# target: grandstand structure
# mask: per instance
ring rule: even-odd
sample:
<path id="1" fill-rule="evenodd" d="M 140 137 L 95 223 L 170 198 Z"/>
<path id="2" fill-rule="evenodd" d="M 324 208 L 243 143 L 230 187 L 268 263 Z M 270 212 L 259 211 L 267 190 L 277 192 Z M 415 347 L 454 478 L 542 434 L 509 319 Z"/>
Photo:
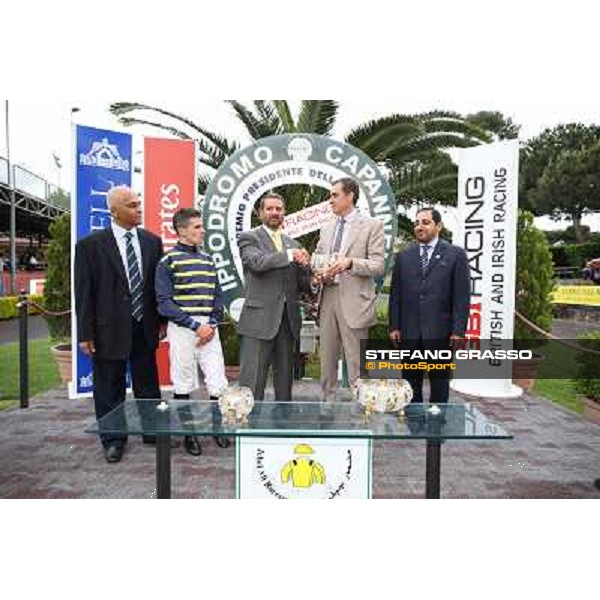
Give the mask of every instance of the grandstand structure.
<path id="1" fill-rule="evenodd" d="M 42 256 L 49 237 L 49 225 L 63 214 L 70 212 L 70 195 L 45 179 L 19 165 L 10 165 L 12 172 L 12 184 L 9 175 L 9 163 L 7 158 L 0 155 L 0 253 L 7 262 L 10 257 L 11 233 L 11 206 L 14 198 L 15 208 L 16 236 L 15 243 L 18 269 L 30 255 Z M 8 283 L 7 273 L 5 270 L 5 282 Z M 3 287 L 7 290 L 8 284 Z"/>

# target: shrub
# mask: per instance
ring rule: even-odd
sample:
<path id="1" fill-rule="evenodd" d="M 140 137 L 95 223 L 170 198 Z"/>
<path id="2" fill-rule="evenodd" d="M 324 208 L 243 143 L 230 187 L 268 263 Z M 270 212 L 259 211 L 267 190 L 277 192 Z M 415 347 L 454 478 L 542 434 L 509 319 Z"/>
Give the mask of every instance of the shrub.
<path id="1" fill-rule="evenodd" d="M 18 310 L 17 305 L 19 301 L 19 296 L 5 296 L 0 298 L 0 320 L 9 319 L 18 317 Z M 32 295 L 27 297 L 28 299 L 42 305 L 43 300 L 43 296 L 39 295 Z M 36 308 L 30 305 L 28 308 L 28 314 L 30 315 L 39 314 L 40 311 Z"/>
<path id="2" fill-rule="evenodd" d="M 70 236 L 70 214 L 64 214 L 51 224 L 49 229 L 51 237 L 47 252 L 47 260 L 48 264 L 46 281 L 44 289 L 44 308 L 54 312 L 62 312 L 70 309 L 71 297 L 71 259 Z M 50 331 L 50 335 L 53 340 L 64 340 L 69 338 L 71 334 L 71 314 L 59 317 L 51 316 L 45 316 Z"/>
<path id="3" fill-rule="evenodd" d="M 600 355 L 581 352 L 577 355 L 578 371 L 578 377 L 574 382 L 577 391 L 592 399 L 600 402 Z M 600 331 L 584 333 L 578 337 L 583 347 L 600 352 Z"/>
<path id="4" fill-rule="evenodd" d="M 533 223 L 533 215 L 526 211 L 519 211 L 517 238 L 517 266 L 515 295 L 516 310 L 529 320 L 545 331 L 549 331 L 551 327 L 553 314 L 552 309 L 551 296 L 554 286 L 552 258 L 548 241 L 543 232 L 535 227 Z M 536 334 L 531 331 L 517 319 L 515 323 L 514 339 L 535 338 Z"/>
<path id="5" fill-rule="evenodd" d="M 600 257 L 600 242 L 595 241 L 581 244 L 567 244 L 551 248 L 552 257 L 555 267 L 572 267 L 583 268 L 590 259 Z"/>

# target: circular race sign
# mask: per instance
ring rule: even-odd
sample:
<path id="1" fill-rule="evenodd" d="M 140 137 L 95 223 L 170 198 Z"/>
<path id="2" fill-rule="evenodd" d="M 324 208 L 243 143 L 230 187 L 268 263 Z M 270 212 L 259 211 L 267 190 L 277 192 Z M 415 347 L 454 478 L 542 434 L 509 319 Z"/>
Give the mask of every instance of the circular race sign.
<path id="1" fill-rule="evenodd" d="M 243 272 L 237 241 L 240 234 L 251 228 L 251 215 L 257 201 L 267 192 L 279 186 L 301 184 L 320 187 L 329 190 L 334 181 L 343 177 L 352 177 L 360 185 L 360 196 L 357 208 L 363 214 L 383 221 L 385 237 L 386 273 L 391 265 L 393 243 L 397 233 L 396 202 L 388 182 L 374 161 L 358 149 L 328 137 L 310 134 L 289 134 L 260 139 L 252 145 L 237 152 L 223 164 L 209 186 L 203 205 L 203 218 L 206 231 L 204 248 L 214 257 L 220 285 L 225 297 L 225 306 L 236 321 L 241 309 L 243 290 Z M 327 202 L 286 217 L 286 225 L 292 222 L 295 235 L 302 235 L 316 229 L 332 216 Z"/>

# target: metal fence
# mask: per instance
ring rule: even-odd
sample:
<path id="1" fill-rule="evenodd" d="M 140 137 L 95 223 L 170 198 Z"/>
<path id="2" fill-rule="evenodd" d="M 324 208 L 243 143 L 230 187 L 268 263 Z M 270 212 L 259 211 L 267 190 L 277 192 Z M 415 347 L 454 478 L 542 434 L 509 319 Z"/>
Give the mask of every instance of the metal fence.
<path id="1" fill-rule="evenodd" d="M 13 165 L 13 180 L 15 189 L 25 194 L 38 199 L 44 200 L 48 203 L 63 209 L 70 210 L 70 196 L 66 191 L 50 183 L 45 179 L 34 173 L 18 165 Z M 8 162 L 6 158 L 0 156 L 0 185 L 9 186 L 9 179 Z"/>

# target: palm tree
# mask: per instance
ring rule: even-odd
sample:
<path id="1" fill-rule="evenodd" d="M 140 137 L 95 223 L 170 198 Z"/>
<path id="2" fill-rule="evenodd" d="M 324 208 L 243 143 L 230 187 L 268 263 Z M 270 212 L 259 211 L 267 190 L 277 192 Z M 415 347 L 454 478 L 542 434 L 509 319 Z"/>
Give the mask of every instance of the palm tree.
<path id="1" fill-rule="evenodd" d="M 360 149 L 390 173 L 390 182 L 395 193 L 406 204 L 418 199 L 430 199 L 447 204 L 455 204 L 456 168 L 444 150 L 451 148 L 468 147 L 492 140 L 490 134 L 475 123 L 466 120 L 455 112 L 435 111 L 413 115 L 396 114 L 370 121 L 350 131 L 344 138 L 347 143 Z M 301 102 L 298 118 L 294 119 L 287 100 L 256 100 L 248 106 L 236 100 L 226 101 L 246 129 L 252 140 L 285 133 L 311 133 L 331 136 L 340 104 L 332 100 L 305 100 Z M 119 117 L 123 126 L 144 125 L 158 128 L 184 139 L 197 139 L 199 151 L 199 162 L 215 172 L 223 162 L 240 148 L 239 144 L 184 117 L 164 109 L 146 104 L 120 102 L 111 105 L 110 111 Z M 304 190 L 299 206 L 311 204 L 317 192 Z M 205 192 L 212 177 L 203 174 L 198 182 L 200 194 Z M 128 116 L 132 113 L 142 116 Z"/>
<path id="2" fill-rule="evenodd" d="M 446 205 L 456 205 L 457 168 L 446 151 L 452 148 L 464 148 L 491 141 L 491 135 L 477 124 L 464 119 L 457 113 L 445 111 L 434 111 L 413 115 L 392 115 L 361 125 L 346 136 L 346 142 L 361 149 L 377 163 L 387 168 L 391 187 L 398 201 L 406 206 L 418 202 L 433 202 Z"/>
<path id="3" fill-rule="evenodd" d="M 403 168 L 411 167 L 414 179 L 417 173 L 428 173 L 422 168 L 433 160 L 444 160 L 446 149 L 467 147 L 490 141 L 490 134 L 476 124 L 466 120 L 456 113 L 443 111 L 435 111 L 413 115 L 396 114 L 371 121 L 352 130 L 345 137 L 345 141 L 361 150 L 379 164 L 394 172 L 400 173 Z M 251 139 L 256 140 L 261 138 L 284 133 L 315 133 L 321 135 L 331 135 L 339 107 L 335 100 L 302 100 L 297 120 L 293 118 L 288 102 L 284 100 L 255 100 L 251 106 L 247 106 L 236 100 L 228 100 L 227 104 L 232 107 L 236 116 L 244 125 Z M 144 125 L 161 129 L 183 139 L 197 139 L 200 153 L 199 162 L 215 171 L 228 158 L 240 148 L 238 142 L 230 140 L 182 116 L 155 106 L 125 102 L 111 104 L 110 111 L 117 116 L 123 125 Z M 128 115 L 132 113 L 147 113 L 161 119 Z M 427 183 L 419 179 L 419 184 L 422 188 Z"/>
<path id="4" fill-rule="evenodd" d="M 303 101 L 297 121 L 293 118 L 287 101 L 254 101 L 253 106 L 249 108 L 236 100 L 226 101 L 234 110 L 235 115 L 243 124 L 252 140 L 285 133 L 309 132 L 324 135 L 330 134 L 335 121 L 338 105 L 335 101 Z M 199 154 L 198 161 L 211 171 L 216 171 L 224 161 L 236 152 L 241 147 L 237 141 L 232 141 L 184 117 L 162 108 L 145 104 L 120 102 L 112 104 L 110 108 L 111 112 L 119 117 L 119 121 L 125 126 L 142 125 L 160 129 L 182 139 L 195 139 L 198 144 Z M 204 193 L 211 178 L 205 176 L 199 180 L 199 192 Z M 139 116 L 129 116 L 132 112 Z"/>

